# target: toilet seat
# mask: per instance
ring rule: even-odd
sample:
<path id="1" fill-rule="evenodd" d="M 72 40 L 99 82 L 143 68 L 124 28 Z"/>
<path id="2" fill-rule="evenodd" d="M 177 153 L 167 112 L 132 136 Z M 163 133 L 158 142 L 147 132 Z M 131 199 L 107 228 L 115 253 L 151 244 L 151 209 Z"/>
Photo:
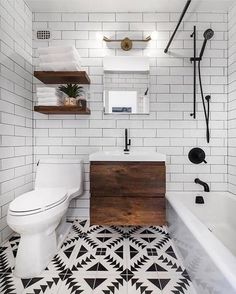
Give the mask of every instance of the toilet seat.
<path id="1" fill-rule="evenodd" d="M 35 214 L 55 207 L 58 206 L 63 203 L 68 199 L 68 194 L 66 190 L 62 189 L 37 189 L 24 194 L 18 197 L 10 203 L 9 209 L 9 213 L 12 215 L 22 216 Z"/>

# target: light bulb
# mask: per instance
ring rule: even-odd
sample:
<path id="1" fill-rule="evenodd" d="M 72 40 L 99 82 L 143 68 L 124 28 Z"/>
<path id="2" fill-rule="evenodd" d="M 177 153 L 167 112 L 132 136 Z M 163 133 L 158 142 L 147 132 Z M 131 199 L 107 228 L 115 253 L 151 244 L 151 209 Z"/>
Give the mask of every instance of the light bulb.
<path id="1" fill-rule="evenodd" d="M 158 32 L 157 31 L 153 31 L 151 34 L 151 39 L 153 40 L 157 40 L 158 36 Z"/>
<path id="2" fill-rule="evenodd" d="M 103 34 L 101 32 L 97 32 L 96 34 L 96 38 L 98 41 L 102 41 L 103 39 Z"/>

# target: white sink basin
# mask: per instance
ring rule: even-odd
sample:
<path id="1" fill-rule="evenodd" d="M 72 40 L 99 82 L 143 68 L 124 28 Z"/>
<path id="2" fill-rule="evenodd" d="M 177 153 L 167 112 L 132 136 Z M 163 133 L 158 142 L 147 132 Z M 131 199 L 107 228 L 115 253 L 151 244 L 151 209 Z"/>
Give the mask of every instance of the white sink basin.
<path id="1" fill-rule="evenodd" d="M 154 152 L 144 152 L 132 151 L 128 153 L 126 153 L 119 151 L 103 151 L 101 152 L 97 152 L 90 155 L 89 158 L 90 161 L 163 161 L 161 162 L 166 161 L 166 155 L 160 153 Z"/>

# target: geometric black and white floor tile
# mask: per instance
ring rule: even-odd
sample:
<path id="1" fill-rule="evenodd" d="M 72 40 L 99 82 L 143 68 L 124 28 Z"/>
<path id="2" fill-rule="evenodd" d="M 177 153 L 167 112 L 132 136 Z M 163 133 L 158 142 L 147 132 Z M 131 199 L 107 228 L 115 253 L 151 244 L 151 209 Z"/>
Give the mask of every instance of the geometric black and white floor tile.
<path id="1" fill-rule="evenodd" d="M 195 292 L 190 279 L 179 258 L 177 258 L 172 242 L 167 232 L 166 227 L 143 227 L 93 226 L 89 227 L 88 221 L 85 220 L 81 221 L 75 221 L 71 230 L 61 249 L 56 255 L 42 274 L 31 279 L 21 279 L 14 277 L 13 273 L 14 269 L 14 258 L 16 255 L 19 242 L 19 237 L 15 235 L 12 237 L 0 247 L 0 293 L 7 294 L 39 294 L 43 293 L 48 294 L 119 294 L 194 294 Z"/>

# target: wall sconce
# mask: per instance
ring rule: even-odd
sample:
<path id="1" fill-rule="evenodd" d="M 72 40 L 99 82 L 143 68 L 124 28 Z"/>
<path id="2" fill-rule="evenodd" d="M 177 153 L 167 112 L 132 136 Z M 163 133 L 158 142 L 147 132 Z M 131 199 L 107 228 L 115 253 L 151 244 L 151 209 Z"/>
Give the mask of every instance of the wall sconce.
<path id="1" fill-rule="evenodd" d="M 127 37 L 123 39 L 113 40 L 110 39 L 104 36 L 103 37 L 103 41 L 108 42 L 108 43 L 111 42 L 119 42 L 121 43 L 121 47 L 124 51 L 128 51 L 132 49 L 133 43 L 134 42 L 148 42 L 152 39 L 151 35 L 146 38 L 144 39 L 134 39 L 132 40 Z"/>

